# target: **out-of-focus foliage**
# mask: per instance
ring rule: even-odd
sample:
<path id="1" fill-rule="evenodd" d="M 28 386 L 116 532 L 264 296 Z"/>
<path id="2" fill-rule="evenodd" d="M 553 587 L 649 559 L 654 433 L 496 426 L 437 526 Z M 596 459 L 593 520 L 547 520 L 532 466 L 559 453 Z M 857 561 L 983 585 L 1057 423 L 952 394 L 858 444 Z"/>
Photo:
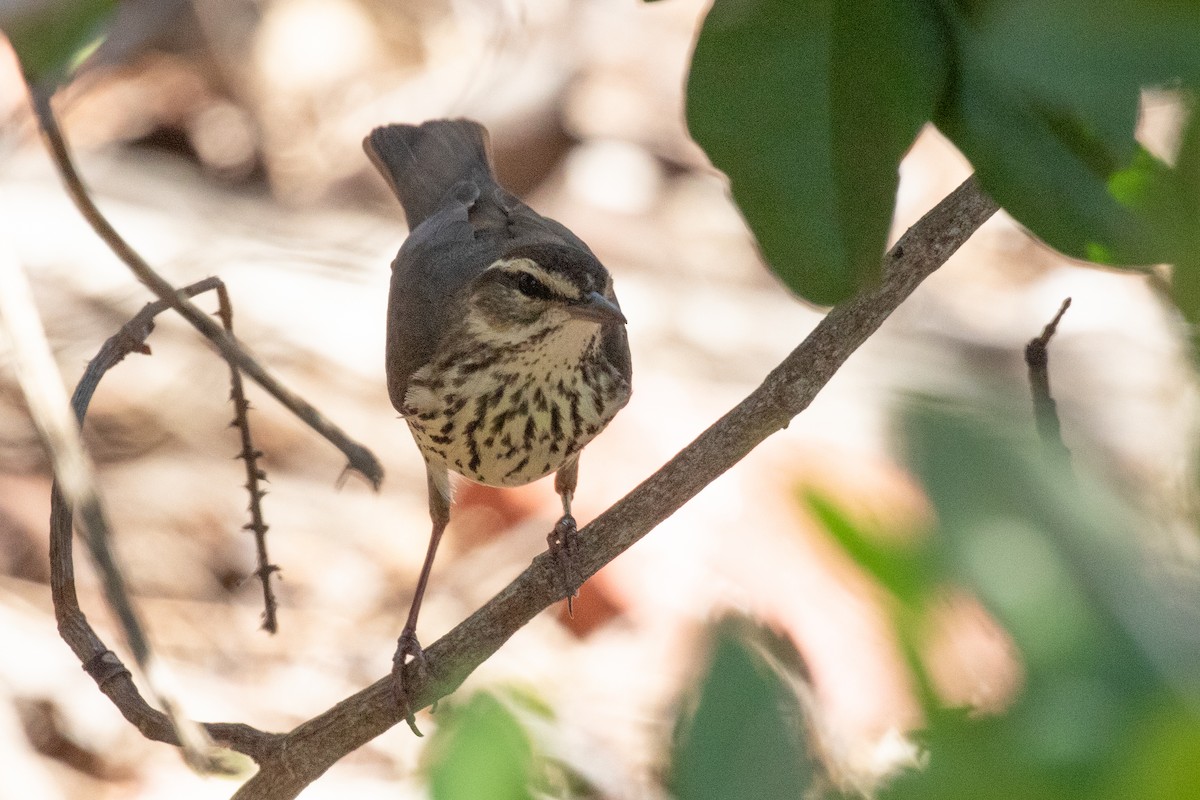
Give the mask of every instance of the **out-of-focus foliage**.
<path id="1" fill-rule="evenodd" d="M 713 627 L 708 669 L 686 698 L 677 721 L 667 780 L 672 796 L 680 800 L 760 800 L 764 798 L 801 798 L 817 783 L 806 739 L 805 717 L 788 674 L 790 659 L 779 643 L 766 641 L 771 635 L 742 620 L 727 620 Z M 545 796 L 593 797 L 596 791 L 580 776 L 542 758 L 518 716 L 492 694 L 478 693 L 463 705 L 439 711 L 439 727 L 425 756 L 432 797 L 441 800 L 487 798 L 514 800 Z M 533 707 L 534 716 L 545 717 L 545 711 Z"/>
<path id="2" fill-rule="evenodd" d="M 810 501 L 833 535 L 896 598 L 897 628 L 910 655 L 921 652 L 925 616 L 948 588 L 966 589 L 977 595 L 1016 642 L 1026 675 L 1019 698 L 1003 713 L 985 716 L 939 704 L 919 658 L 911 659 L 923 692 L 928 723 L 922 737 L 929 756 L 927 767 L 903 774 L 880 794 L 893 800 L 952 798 L 1156 798 L 1200 796 L 1200 585 L 1166 577 L 1166 571 L 1149 564 L 1137 537 L 1145 528 L 1102 489 L 1046 458 L 1036 443 L 995 422 L 923 408 L 909 416 L 906 433 L 913 467 L 924 483 L 937 512 L 937 532 L 911 545 L 879 544 L 826 501 Z"/>
<path id="3" fill-rule="evenodd" d="M 762 798 L 802 798 L 814 780 L 806 749 L 802 713 L 795 694 L 776 669 L 753 646 L 737 622 L 726 622 L 714 628 L 713 647 L 708 670 L 697 688 L 693 708 L 685 712 L 679 723 L 670 777 L 671 794 L 678 800 L 758 800 Z"/>
<path id="4" fill-rule="evenodd" d="M 77 64 L 80 57 L 98 42 L 102 35 L 101 30 L 116 9 L 116 0 L 77 0 L 64 3 L 35 3 L 0 9 L 0 26 L 16 53 L 24 73 L 31 84 L 49 88 L 65 79 Z"/>
<path id="5" fill-rule="evenodd" d="M 1180 285 L 1198 284 L 1195 245 L 1200 235 L 1200 177 L 1195 173 L 1195 123 L 1174 168 L 1144 151 L 1133 138 L 1141 89 L 1166 86 L 1190 97 L 1200 83 L 1200 3 L 1153 0 L 947 0 L 903 0 L 846 4 L 824 0 L 790 3 L 779 0 L 718 0 L 708 15 L 696 47 L 688 89 L 688 122 L 695 138 L 731 180 L 733 193 L 773 270 L 798 294 L 818 304 L 838 303 L 874 276 L 885 246 L 897 182 L 896 167 L 923 122 L 932 121 L 970 159 L 988 193 L 1036 235 L 1069 256 L 1123 266 L 1173 262 L 1189 270 Z M 1194 315 L 1199 291 L 1187 289 L 1180 304 Z"/>
<path id="6" fill-rule="evenodd" d="M 500 800 L 532 800 L 535 771 L 534 751 L 527 733 L 510 710 L 498 698 L 486 693 L 478 693 L 461 707 L 444 709 L 440 715 L 439 726 L 426 753 L 431 796 L 437 800 L 473 800 L 484 797 Z"/>
<path id="7" fill-rule="evenodd" d="M 879 0 L 849 4 L 831 1 L 762 0 L 758 2 L 718 2 L 709 13 L 695 51 L 688 86 L 688 120 L 693 136 L 731 180 L 734 197 L 753 229 L 769 263 L 793 289 L 814 302 L 831 304 L 845 297 L 877 271 L 890 224 L 898 176 L 896 165 L 932 112 L 945 76 L 945 64 L 935 28 L 919 18 L 922 12 L 914 3 Z"/>

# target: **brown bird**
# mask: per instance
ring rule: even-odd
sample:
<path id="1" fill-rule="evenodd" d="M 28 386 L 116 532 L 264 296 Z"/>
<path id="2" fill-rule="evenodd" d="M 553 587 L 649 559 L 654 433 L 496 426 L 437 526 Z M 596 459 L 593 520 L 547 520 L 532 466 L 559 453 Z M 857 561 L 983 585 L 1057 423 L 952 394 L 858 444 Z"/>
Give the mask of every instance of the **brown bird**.
<path id="1" fill-rule="evenodd" d="M 407 423 L 426 464 L 432 533 L 405 627 L 399 638 L 392 671 L 397 700 L 417 735 L 401 672 L 409 657 L 425 661 L 415 630 L 436 550 L 451 515 L 450 471 L 487 486 L 516 487 L 555 472 L 555 488 L 562 500 L 563 516 L 547 539 L 559 555 L 565 581 L 571 591 L 569 555 L 576 528 L 570 509 L 577 482 L 579 453 L 629 400 L 631 389 L 631 364 L 625 324 L 608 272 L 583 241 L 560 223 L 542 216 L 497 184 L 484 127 L 470 120 L 435 120 L 416 126 L 395 124 L 377 128 L 363 141 L 366 153 L 387 180 L 404 208 L 410 232 L 392 265 L 387 324 L 386 371 L 391 402 Z"/>

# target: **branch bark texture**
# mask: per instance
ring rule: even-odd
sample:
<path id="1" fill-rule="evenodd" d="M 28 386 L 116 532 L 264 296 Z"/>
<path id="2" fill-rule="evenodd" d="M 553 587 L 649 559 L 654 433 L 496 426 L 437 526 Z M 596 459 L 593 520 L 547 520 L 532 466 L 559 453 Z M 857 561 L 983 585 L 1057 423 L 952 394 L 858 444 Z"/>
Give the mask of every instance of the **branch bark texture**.
<path id="1" fill-rule="evenodd" d="M 881 282 L 831 311 L 801 345 L 773 370 L 756 390 L 634 490 L 582 530 L 575 564 L 583 577 L 589 577 L 629 547 L 806 408 L 846 360 L 929 274 L 939 268 L 998 208 L 971 177 L 914 225 L 886 255 Z M 282 800 L 292 798 L 346 754 L 368 742 L 404 718 L 393 701 L 389 675 L 286 734 L 260 759 L 260 771 L 235 794 L 235 800 Z M 550 554 L 543 553 L 515 580 L 481 608 L 427 649 L 428 670 L 409 663 L 405 676 L 415 708 L 423 708 L 458 687 L 467 676 L 537 614 L 564 596 Z"/>

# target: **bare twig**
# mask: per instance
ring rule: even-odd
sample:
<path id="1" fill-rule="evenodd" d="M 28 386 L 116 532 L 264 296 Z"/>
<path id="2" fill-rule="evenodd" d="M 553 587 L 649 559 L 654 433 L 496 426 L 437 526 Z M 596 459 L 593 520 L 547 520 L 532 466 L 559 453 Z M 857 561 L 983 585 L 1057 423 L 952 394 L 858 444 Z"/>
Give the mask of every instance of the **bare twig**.
<path id="1" fill-rule="evenodd" d="M 305 400 L 282 385 L 271 375 L 232 337 L 160 275 L 125 241 L 94 204 L 75 167 L 65 140 L 51 106 L 49 90 L 26 83 L 43 137 L 73 201 L 92 228 L 143 284 L 211 341 L 229 362 L 256 382 L 306 424 L 332 443 L 347 457 L 350 467 L 364 476 L 378 489 L 383 476 L 382 467 L 374 455 L 364 446 L 354 441 Z"/>
<path id="2" fill-rule="evenodd" d="M 264 599 L 263 628 L 273 634 L 278 631 L 277 604 L 270 581 L 272 574 L 279 571 L 279 567 L 270 563 L 266 545 L 266 534 L 269 526 L 265 523 L 261 502 L 266 493 L 259 482 L 266 480 L 266 473 L 259 465 L 259 458 L 264 454 L 254 447 L 248 417 L 249 403 L 245 396 L 244 387 L 239 370 L 231 364 L 230 371 L 231 388 L 230 397 L 235 409 L 235 417 L 230 426 L 238 428 L 242 447 L 236 457 L 244 462 L 251 520 L 242 529 L 252 531 L 255 541 L 258 567 L 254 575 L 261 581 Z M 226 332 L 232 336 L 232 307 L 225 284 L 217 280 L 215 288 L 219 304 L 218 314 Z"/>
<path id="3" fill-rule="evenodd" d="M 72 527 L 74 512 L 78 512 L 87 531 L 90 525 L 105 524 L 98 503 L 82 503 L 68 500 L 72 495 L 61 471 L 56 468 L 56 480 L 52 489 L 50 531 L 51 590 L 60 634 L 79 659 L 84 668 L 127 719 L 148 738 L 179 745 L 180 739 L 166 714 L 150 706 L 139 692 L 129 671 L 92 628 L 80 608 L 74 582 Z M 149 304 L 116 334 L 106 341 L 88 367 L 76 388 L 70 404 L 80 424 L 102 376 L 132 352 L 148 352 L 145 342 L 153 327 L 153 318 L 170 307 L 166 302 L 158 301 Z M 207 736 L 225 746 L 258 760 L 273 755 L 281 735 L 265 733 L 246 725 L 225 723 L 202 726 Z M 221 283 L 213 277 L 179 291 L 189 297 L 218 287 Z M 138 628 L 137 639 L 131 638 L 131 647 L 140 666 L 149 646 Z M 136 622 L 136 615 L 126 596 L 117 609 L 123 623 L 127 618 Z M 107 555 L 101 557 L 102 575 L 112 570 L 119 585 L 120 578 Z M 95 540 L 107 542 L 107 538 L 88 535 L 89 545 Z M 169 699 L 164 705 L 169 711 L 178 707 Z"/>
<path id="4" fill-rule="evenodd" d="M 95 483 L 93 467 L 83 448 L 79 433 L 80 418 L 72 418 L 63 384 L 48 343 L 25 276 L 11 253 L 0 253 L 0 345 L 9 345 L 17 378 L 55 473 L 55 497 L 60 499 L 59 507 L 76 509 L 86 543 L 100 574 L 106 599 L 117 618 L 135 660 L 159 704 L 167 711 L 171 729 L 180 741 L 185 759 L 196 768 L 206 771 L 224 771 L 223 762 L 207 733 L 183 714 L 168 677 L 154 655 L 140 619 L 130 600 L 121 572 L 110 548 L 110 525 Z M 70 538 L 70 525 L 65 532 Z"/>
<path id="5" fill-rule="evenodd" d="M 970 178 L 911 228 L 885 258 L 882 282 L 832 310 L 803 343 L 769 374 L 761 386 L 653 475 L 582 530 L 575 563 L 583 578 L 593 575 L 803 410 L 845 361 L 928 275 L 941 266 L 998 207 Z M 413 707 L 420 708 L 455 689 L 472 671 L 537 614 L 565 596 L 552 555 L 543 552 L 520 576 L 472 615 L 427 649 L 427 669 L 409 664 L 404 677 Z M 235 794 L 235 800 L 284 800 L 294 797 L 333 764 L 404 718 L 394 702 L 390 674 L 292 731 L 275 754 L 260 762 L 260 771 Z"/>
<path id="6" fill-rule="evenodd" d="M 1040 335 L 1029 342 L 1025 349 L 1025 359 L 1028 369 L 1036 423 L 1040 438 L 1048 451 L 1065 460 L 1070 461 L 1070 453 L 1063 442 L 1057 407 L 1050 391 L 1048 371 L 1048 345 L 1065 313 L 1072 303 L 1070 296 L 1063 301 L 1059 310 Z"/>

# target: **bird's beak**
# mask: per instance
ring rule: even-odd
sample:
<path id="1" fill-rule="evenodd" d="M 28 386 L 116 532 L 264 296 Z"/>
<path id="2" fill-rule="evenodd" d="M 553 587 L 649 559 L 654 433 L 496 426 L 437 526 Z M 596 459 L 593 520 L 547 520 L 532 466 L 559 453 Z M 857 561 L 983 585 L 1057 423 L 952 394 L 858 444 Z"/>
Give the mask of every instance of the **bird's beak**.
<path id="1" fill-rule="evenodd" d="M 573 319 L 584 320 L 602 324 L 627 324 L 627 319 L 616 304 L 599 293 L 594 291 L 585 295 L 578 301 L 572 303 L 567 306 L 568 312 Z"/>

